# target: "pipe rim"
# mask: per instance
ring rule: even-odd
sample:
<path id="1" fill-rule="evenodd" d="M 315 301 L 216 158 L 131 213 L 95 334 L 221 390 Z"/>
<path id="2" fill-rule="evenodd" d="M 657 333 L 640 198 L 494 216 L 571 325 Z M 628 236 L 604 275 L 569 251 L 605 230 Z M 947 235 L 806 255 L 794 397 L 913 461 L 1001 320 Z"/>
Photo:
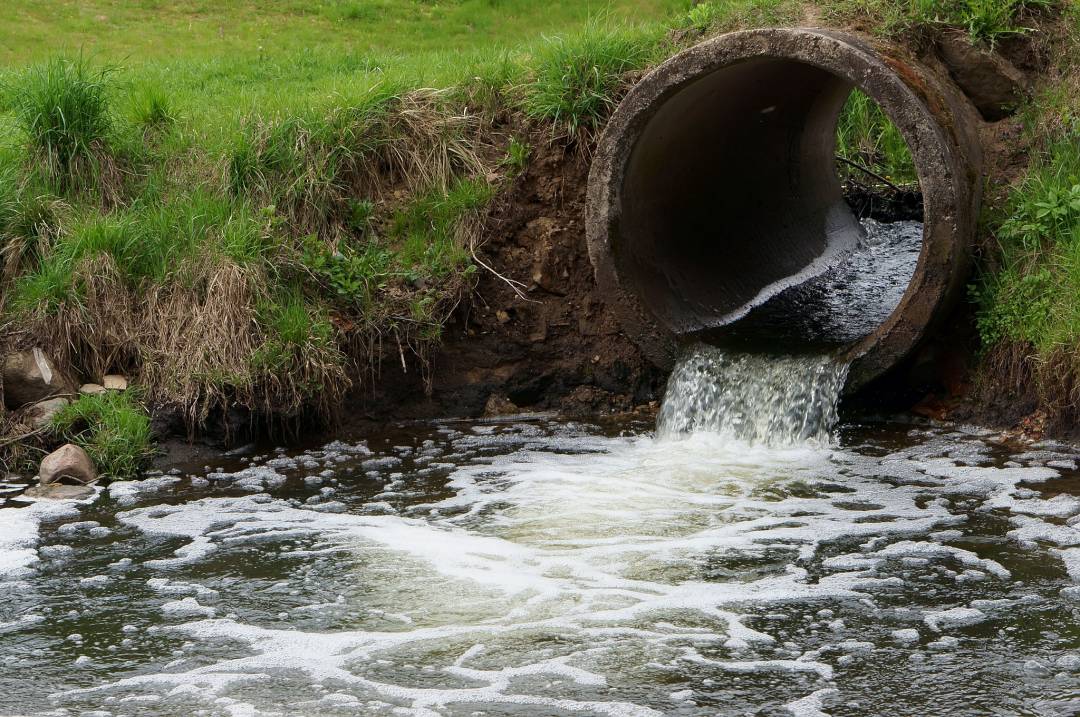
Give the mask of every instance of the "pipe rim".
<path id="1" fill-rule="evenodd" d="M 680 52 L 647 74 L 629 91 L 610 118 L 594 155 L 588 186 L 586 229 L 589 254 L 600 289 L 608 296 L 621 325 L 654 363 L 666 369 L 674 365 L 681 343 L 622 280 L 613 257 L 618 245 L 622 178 L 637 140 L 664 102 L 697 79 L 745 60 L 767 58 L 802 62 L 835 75 L 868 95 L 893 122 L 911 150 L 924 200 L 922 246 L 913 275 L 902 298 L 887 319 L 874 332 L 842 350 L 837 358 L 851 363 L 846 391 L 852 392 L 876 378 L 905 357 L 922 341 L 939 310 L 963 282 L 976 202 L 977 172 L 968 168 L 964 149 L 971 145 L 963 118 L 957 117 L 951 100 L 930 74 L 915 65 L 881 53 L 857 37 L 819 29 L 789 28 L 740 31 L 722 35 Z"/>

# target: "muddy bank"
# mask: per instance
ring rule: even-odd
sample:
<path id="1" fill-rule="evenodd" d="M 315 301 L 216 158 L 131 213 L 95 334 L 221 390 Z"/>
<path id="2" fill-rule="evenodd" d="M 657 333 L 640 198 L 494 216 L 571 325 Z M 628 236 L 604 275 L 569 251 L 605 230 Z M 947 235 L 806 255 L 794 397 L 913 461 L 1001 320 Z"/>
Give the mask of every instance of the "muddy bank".
<path id="1" fill-rule="evenodd" d="M 479 258 L 492 269 L 482 271 L 470 304 L 461 306 L 444 330 L 442 347 L 432 359 L 428 376 L 391 350 L 384 353 L 378 378 L 358 393 L 359 404 L 346 411 L 345 421 L 391 417 L 474 416 L 489 412 L 505 413 L 520 410 L 550 410 L 571 416 L 623 412 L 659 399 L 665 377 L 623 333 L 596 286 L 587 253 L 584 232 L 585 195 L 589 168 L 588 154 L 578 148 L 567 148 L 539 132 L 532 137 L 533 157 L 527 168 L 497 201 L 489 217 Z"/>

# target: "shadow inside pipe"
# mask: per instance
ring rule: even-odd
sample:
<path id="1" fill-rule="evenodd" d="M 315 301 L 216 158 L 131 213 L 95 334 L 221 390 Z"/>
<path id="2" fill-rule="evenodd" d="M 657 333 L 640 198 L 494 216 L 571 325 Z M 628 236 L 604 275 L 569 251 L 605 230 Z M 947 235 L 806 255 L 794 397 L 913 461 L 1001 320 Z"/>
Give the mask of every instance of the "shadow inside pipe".
<path id="1" fill-rule="evenodd" d="M 857 223 L 853 241 L 823 260 L 809 276 L 803 276 L 723 323 L 685 332 L 683 339 L 744 351 L 793 354 L 837 351 L 861 341 L 885 323 L 900 303 L 915 272 L 923 244 L 923 203 L 916 170 L 907 144 L 885 113 L 866 95 L 854 89 L 837 117 L 835 136 L 835 180 L 842 189 L 845 206 Z"/>

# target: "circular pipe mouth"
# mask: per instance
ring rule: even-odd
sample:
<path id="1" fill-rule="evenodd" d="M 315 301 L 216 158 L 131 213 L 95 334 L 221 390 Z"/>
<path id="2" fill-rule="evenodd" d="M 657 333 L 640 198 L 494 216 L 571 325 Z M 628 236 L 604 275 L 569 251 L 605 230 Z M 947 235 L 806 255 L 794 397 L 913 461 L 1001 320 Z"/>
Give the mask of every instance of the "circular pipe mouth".
<path id="1" fill-rule="evenodd" d="M 769 299 L 818 275 L 860 245 L 863 229 L 845 201 L 835 166 L 836 125 L 841 109 L 854 88 L 862 91 L 880 106 L 910 146 L 924 199 L 923 237 L 918 259 L 901 299 L 882 322 L 865 335 L 838 348 L 838 357 L 851 363 L 848 390 L 862 386 L 910 354 L 963 284 L 978 201 L 978 152 L 972 120 L 962 102 L 926 68 L 851 36 L 813 29 L 769 29 L 727 34 L 680 53 L 649 74 L 629 92 L 613 115 L 598 146 L 589 181 L 587 229 L 590 255 L 599 285 L 625 330 L 657 365 L 671 367 L 683 345 L 696 342 L 719 343 L 737 334 L 741 323 Z M 796 354 L 809 348 L 777 334 L 773 348 Z M 812 311 L 794 304 L 784 311 Z"/>

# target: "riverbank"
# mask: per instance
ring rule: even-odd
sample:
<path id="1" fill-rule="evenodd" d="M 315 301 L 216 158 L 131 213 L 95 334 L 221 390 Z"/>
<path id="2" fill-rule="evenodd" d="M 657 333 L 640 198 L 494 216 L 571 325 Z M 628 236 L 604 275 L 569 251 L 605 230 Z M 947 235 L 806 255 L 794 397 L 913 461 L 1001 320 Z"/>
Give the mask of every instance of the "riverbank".
<path id="1" fill-rule="evenodd" d="M 896 42 L 955 77 L 970 70 L 966 89 L 982 113 L 989 191 L 973 302 L 959 309 L 954 333 L 938 337 L 903 379 L 909 393 L 934 394 L 928 402 L 985 422 L 1016 421 L 1033 411 L 1056 412 L 1049 430 L 1066 430 L 1073 417 L 1069 363 L 1060 359 L 1078 340 L 1066 330 L 1039 344 L 1026 332 L 1030 317 L 1009 307 L 1035 305 L 1031 285 L 1048 286 L 1067 304 L 1070 273 L 1056 274 L 1077 211 L 1068 195 L 1069 159 L 1055 148 L 1075 137 L 1076 98 L 1076 18 L 1056 2 L 1012 3 L 1007 16 L 903 14 L 892 0 L 819 4 L 756 0 L 676 9 L 656 4 L 644 25 L 558 15 L 557 34 L 511 50 L 497 44 L 449 60 L 441 51 L 394 56 L 393 49 L 344 54 L 259 52 L 249 61 L 161 61 L 105 73 L 96 58 L 54 60 L 30 70 L 4 70 L 4 150 L 0 157 L 0 232 L 5 237 L 4 354 L 40 350 L 67 379 L 62 389 L 8 400 L 7 433 L 31 439 L 4 443 L 9 470 L 34 471 L 42 453 L 67 440 L 89 449 L 110 478 L 136 474 L 152 450 L 149 433 L 235 443 L 269 431 L 281 437 L 350 420 L 551 410 L 578 415 L 630 410 L 658 399 L 664 379 L 622 334 L 594 284 L 584 242 L 583 211 L 590 150 L 609 110 L 641 73 L 681 48 L 728 29 L 769 24 L 821 25 L 865 33 L 875 41 Z M 909 162 L 882 117 L 853 106 L 839 152 L 901 183 Z M 124 377 L 133 388 L 107 398 L 78 398 L 61 418 L 41 420 L 37 401 L 76 398 L 80 385 L 103 383 L 106 375 Z M 985 93 L 993 78 L 1011 81 L 1015 96 L 1004 109 Z M 79 109 L 78 123 L 50 111 L 66 102 Z M 1047 251 L 1024 253 L 1034 235 Z M 1050 195 L 1052 227 L 1039 214 Z M 1050 324 L 1070 326 L 1048 309 Z"/>

